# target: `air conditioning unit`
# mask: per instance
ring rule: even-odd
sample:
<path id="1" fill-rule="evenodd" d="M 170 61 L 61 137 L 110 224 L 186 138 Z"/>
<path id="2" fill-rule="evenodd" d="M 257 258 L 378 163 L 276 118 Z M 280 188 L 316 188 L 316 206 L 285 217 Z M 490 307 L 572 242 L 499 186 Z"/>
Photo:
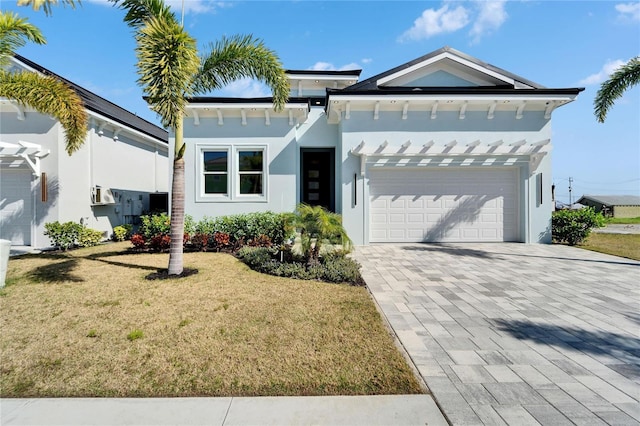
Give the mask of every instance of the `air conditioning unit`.
<path id="1" fill-rule="evenodd" d="M 94 186 L 91 190 L 92 205 L 105 205 L 116 204 L 115 198 L 110 188 L 104 188 L 100 186 Z"/>

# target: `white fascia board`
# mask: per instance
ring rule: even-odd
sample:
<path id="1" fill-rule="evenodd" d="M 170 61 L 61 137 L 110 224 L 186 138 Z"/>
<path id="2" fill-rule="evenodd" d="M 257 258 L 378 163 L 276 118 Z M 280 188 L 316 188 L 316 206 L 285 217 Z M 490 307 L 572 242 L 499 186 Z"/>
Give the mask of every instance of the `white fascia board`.
<path id="1" fill-rule="evenodd" d="M 382 78 L 376 81 L 378 86 L 383 85 L 402 76 L 406 75 L 439 61 L 445 59 L 449 59 L 459 63 L 480 72 L 512 85 L 515 85 L 515 80 L 504 75 L 488 69 L 465 59 L 459 57 L 448 52 L 444 52 L 434 57 L 414 65 L 398 72 Z"/>
<path id="2" fill-rule="evenodd" d="M 145 142 L 154 146 L 160 147 L 168 151 L 168 143 L 162 142 L 155 138 L 121 123 L 101 115 L 91 110 L 86 110 L 90 117 L 99 122 L 103 122 L 111 127 L 123 129 L 126 132 L 137 136 Z"/>
<path id="3" fill-rule="evenodd" d="M 317 81 L 315 80 L 322 81 L 347 81 L 356 80 L 360 77 L 357 75 L 326 75 L 322 74 L 312 75 L 307 75 L 287 74 L 287 77 L 291 80 L 306 80 Z"/>
<path id="4" fill-rule="evenodd" d="M 195 103 L 191 103 L 186 108 L 187 110 L 194 109 L 247 109 L 274 109 L 273 103 Z M 306 103 L 286 103 L 283 109 L 308 109 L 308 104 Z"/>
<path id="5" fill-rule="evenodd" d="M 329 101 L 330 105 L 346 102 L 357 103 L 363 103 L 370 104 L 373 102 L 395 101 L 400 102 L 408 101 L 419 102 L 432 102 L 437 101 L 441 102 L 451 101 L 463 103 L 464 101 L 473 102 L 482 102 L 505 101 L 517 102 L 526 101 L 555 101 L 570 102 L 574 100 L 577 95 L 572 95 L 560 94 L 556 95 L 544 94 L 539 95 L 531 94 L 516 95 L 512 94 L 502 95 L 498 94 L 476 95 L 464 95 L 466 94 L 454 95 L 429 94 L 421 95 L 348 95 L 330 94 Z"/>

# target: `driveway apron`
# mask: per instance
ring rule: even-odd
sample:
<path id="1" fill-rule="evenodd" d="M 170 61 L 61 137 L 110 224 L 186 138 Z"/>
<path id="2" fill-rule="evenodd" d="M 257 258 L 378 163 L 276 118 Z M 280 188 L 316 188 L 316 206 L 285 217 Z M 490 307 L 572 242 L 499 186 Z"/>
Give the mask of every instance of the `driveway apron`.
<path id="1" fill-rule="evenodd" d="M 455 425 L 541 424 L 546 425 L 636 425 L 640 424 L 640 262 L 560 245 L 499 244 L 432 244 L 374 245 L 356 248 L 354 256 L 362 265 L 362 275 L 378 304 L 448 420 Z"/>

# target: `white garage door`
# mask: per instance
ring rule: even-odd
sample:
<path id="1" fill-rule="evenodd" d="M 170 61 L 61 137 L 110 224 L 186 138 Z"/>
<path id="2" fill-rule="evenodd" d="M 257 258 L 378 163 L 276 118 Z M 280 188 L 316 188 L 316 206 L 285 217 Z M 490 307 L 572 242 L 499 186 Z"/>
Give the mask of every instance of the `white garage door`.
<path id="1" fill-rule="evenodd" d="M 31 172 L 27 170 L 2 170 L 0 178 L 0 239 L 5 239 L 9 240 L 16 245 L 30 245 L 32 210 L 31 177 Z"/>
<path id="2" fill-rule="evenodd" d="M 516 169 L 497 169 L 489 170 L 456 168 L 444 170 L 425 169 L 421 170 L 375 169 L 370 171 L 370 242 L 471 242 L 518 241 L 518 173 Z"/>

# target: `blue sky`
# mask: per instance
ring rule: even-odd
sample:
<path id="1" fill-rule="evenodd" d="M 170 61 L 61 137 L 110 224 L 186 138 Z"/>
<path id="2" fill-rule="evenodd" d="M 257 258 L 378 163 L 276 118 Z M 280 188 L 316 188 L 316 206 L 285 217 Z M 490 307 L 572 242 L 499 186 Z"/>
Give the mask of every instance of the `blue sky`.
<path id="1" fill-rule="evenodd" d="M 253 34 L 278 53 L 287 69 L 363 69 L 361 78 L 367 78 L 447 45 L 548 87 L 586 87 L 576 101 L 553 112 L 553 169 L 557 199 L 569 202 L 568 179 L 573 178 L 573 201 L 585 194 L 640 194 L 640 85 L 628 91 L 610 111 L 606 124 L 597 123 L 591 106 L 599 85 L 614 68 L 640 54 L 640 2 L 636 1 L 351 1 L 243 1 L 215 2 L 204 0 L 185 0 L 185 26 L 202 47 L 224 35 Z M 2 10 L 14 10 L 41 28 L 48 41 L 46 46 L 29 45 L 19 50 L 20 54 L 62 76 L 155 123 L 157 119 L 142 100 L 142 91 L 136 84 L 134 42 L 131 31 L 122 21 L 124 13 L 103 0 L 84 0 L 80 8 L 55 7 L 52 18 L 17 5 L 15 0 L 1 0 Z M 239 81 L 219 94 L 226 96 L 268 96 L 263 86 L 250 81 Z M 172 4 L 179 14 L 181 0 L 171 0 Z"/>

